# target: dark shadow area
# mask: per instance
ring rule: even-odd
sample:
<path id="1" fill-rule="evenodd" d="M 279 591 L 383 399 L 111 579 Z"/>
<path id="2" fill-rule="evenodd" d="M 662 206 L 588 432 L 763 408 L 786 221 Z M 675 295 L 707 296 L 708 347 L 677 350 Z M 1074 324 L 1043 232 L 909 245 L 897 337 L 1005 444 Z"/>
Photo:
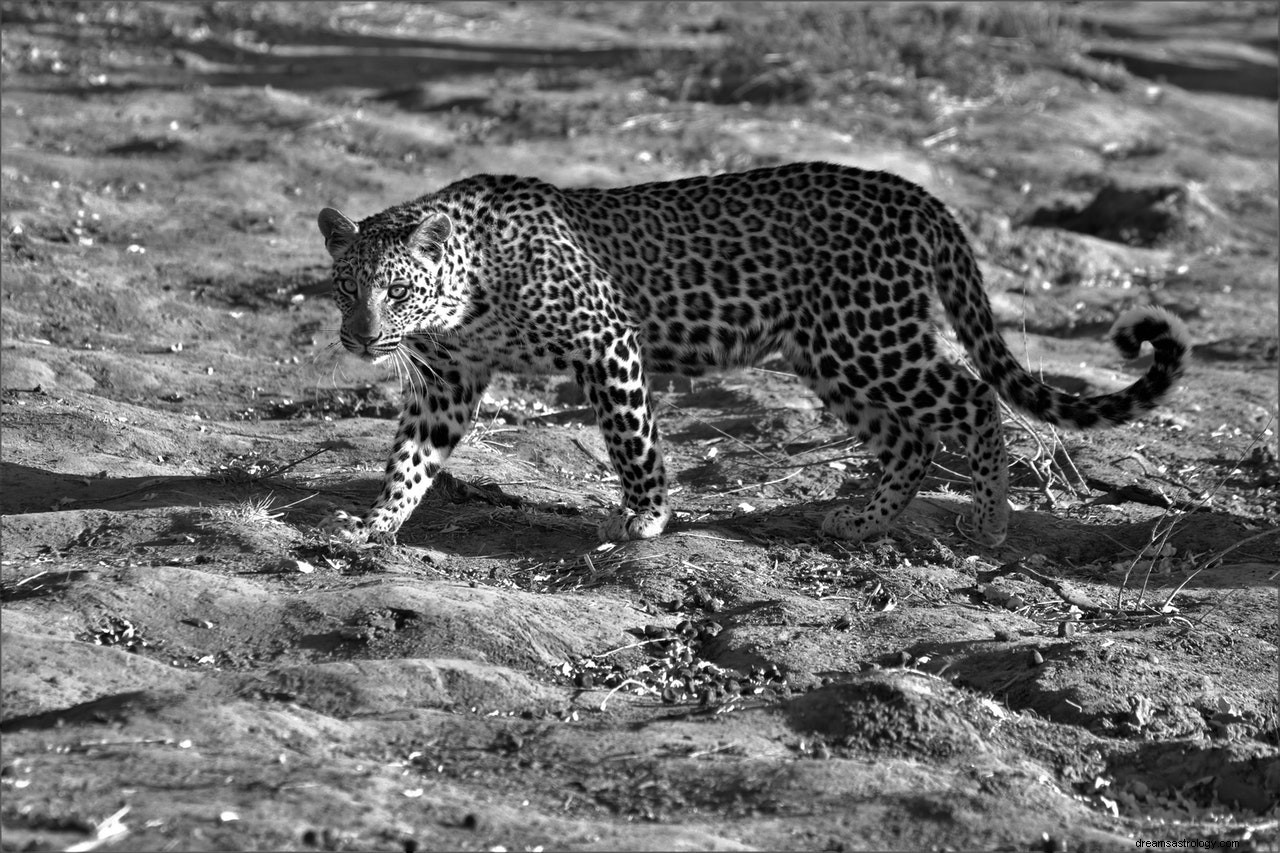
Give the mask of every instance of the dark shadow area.
<path id="1" fill-rule="evenodd" d="M 1120 64 L 1133 75 L 1177 86 L 1186 90 L 1248 96 L 1276 100 L 1280 93 L 1274 60 L 1269 64 L 1227 43 L 1220 43 L 1216 51 L 1208 46 L 1191 55 L 1163 55 L 1157 47 L 1146 51 L 1140 48 L 1096 47 L 1085 52 L 1091 58 Z"/>
<path id="2" fill-rule="evenodd" d="M 492 72 L 501 69 L 620 67 L 635 61 L 646 49 L 631 45 L 586 46 L 464 42 L 455 40 L 374 35 L 285 25 L 271 21 L 254 22 L 252 43 L 237 44 L 224 32 L 197 41 L 172 30 L 167 35 L 155 21 L 107 25 L 89 23 L 72 28 L 55 13 L 43 11 L 39 4 L 5 4 L 7 22 L 27 24 L 30 31 L 78 45 L 94 37 L 113 47 L 127 47 L 153 55 L 159 50 L 171 54 L 172 62 L 159 62 L 139 72 L 135 62 L 122 67 L 111 67 L 108 56 L 103 68 L 111 82 L 89 87 L 69 77 L 50 84 L 9 87 L 18 90 L 78 91 L 85 95 L 149 88 L 177 88 L 191 85 L 271 87 L 310 92 L 346 87 L 392 89 L 450 75 Z M 226 22 L 216 22 L 220 30 L 228 29 Z"/>
<path id="3" fill-rule="evenodd" d="M 104 486 L 114 481 L 74 475 L 61 474 L 10 462 L 0 462 L 0 514 L 9 515 L 24 513 L 53 511 L 60 508 L 53 505 L 61 496 L 77 501 L 82 498 L 93 498 L 102 494 Z"/>
<path id="4" fill-rule="evenodd" d="M 73 510 L 109 509 L 114 510 L 201 506 L 208 502 L 217 484 L 209 478 L 192 476 L 90 477 L 59 474 L 28 466 L 5 462 L 0 464 L 3 473 L 4 497 L 0 499 L 0 512 L 6 515 Z"/>
<path id="5" fill-rule="evenodd" d="M 28 715 L 14 717 L 0 721 L 0 732 L 8 733 L 25 730 L 51 729 L 76 724 L 93 724 L 104 725 L 121 723 L 136 715 L 152 713 L 168 704 L 164 699 L 149 691 L 129 691 L 78 704 L 68 708 Z"/>
<path id="6" fill-rule="evenodd" d="M 1037 208 L 1023 224 L 1035 227 L 1060 228 L 1127 245 L 1142 247 L 1154 247 L 1188 237 L 1194 229 L 1191 221 L 1189 194 L 1185 186 L 1174 184 L 1160 184 L 1144 186 L 1124 186 L 1109 184 L 1101 188 L 1083 207 L 1061 204 Z"/>
<path id="7" fill-rule="evenodd" d="M 1263 814 L 1275 805 L 1274 777 L 1277 761 L 1274 755 L 1258 750 L 1256 755 L 1248 757 L 1241 754 L 1251 750 L 1226 744 L 1216 744 L 1199 741 L 1145 742 L 1133 750 L 1116 751 L 1108 759 L 1108 770 L 1120 784 L 1139 780 L 1151 791 L 1177 790 L 1194 802 L 1206 807 L 1236 804 L 1239 808 Z"/>

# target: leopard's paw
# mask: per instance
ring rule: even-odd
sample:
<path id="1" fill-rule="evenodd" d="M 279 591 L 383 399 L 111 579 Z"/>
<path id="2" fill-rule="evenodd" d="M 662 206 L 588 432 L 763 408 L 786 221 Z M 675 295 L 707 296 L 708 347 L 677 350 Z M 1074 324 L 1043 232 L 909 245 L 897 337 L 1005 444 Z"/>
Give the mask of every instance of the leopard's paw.
<path id="1" fill-rule="evenodd" d="M 1007 519 L 1000 519 L 993 523 L 990 519 L 981 518 L 975 513 L 967 519 L 962 516 L 957 516 L 956 523 L 956 528 L 963 536 L 981 546 L 992 547 L 1001 546 L 1007 537 Z"/>
<path id="2" fill-rule="evenodd" d="M 890 527 L 888 523 L 863 513 L 859 513 L 848 507 L 838 507 L 825 515 L 822 524 L 822 531 L 828 535 L 850 541 L 863 541 L 886 533 Z"/>
<path id="3" fill-rule="evenodd" d="M 652 538 L 660 534 L 666 526 L 670 516 L 669 512 L 665 513 L 653 511 L 639 513 L 623 508 L 612 510 L 598 529 L 599 538 L 603 541 L 622 541 Z"/>
<path id="4" fill-rule="evenodd" d="M 361 518 L 342 510 L 337 510 L 323 520 L 319 526 L 319 531 L 330 538 L 346 542 L 363 543 L 369 540 L 370 534 L 369 528 Z"/>

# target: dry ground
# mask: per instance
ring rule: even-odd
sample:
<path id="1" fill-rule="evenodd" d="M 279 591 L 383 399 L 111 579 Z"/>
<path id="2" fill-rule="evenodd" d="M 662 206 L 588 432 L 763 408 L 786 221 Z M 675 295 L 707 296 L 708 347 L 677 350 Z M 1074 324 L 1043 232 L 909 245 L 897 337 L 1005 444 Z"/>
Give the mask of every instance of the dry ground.
<path id="1" fill-rule="evenodd" d="M 728 4 L 3 4 L 0 253 L 3 264 L 2 850 L 119 849 L 1130 849 L 1152 839 L 1232 841 L 1237 849 L 1275 848 L 1280 775 L 1277 723 L 1277 138 L 1275 4 L 1086 4 L 1014 14 L 968 5 L 947 19 L 902 4 L 897 30 L 849 29 L 836 47 L 845 75 L 824 66 L 824 19 Z M 570 185 L 613 185 L 806 158 L 893 169 L 939 193 L 971 227 L 1004 332 L 1045 377 L 1076 392 L 1120 387 L 1146 367 L 1121 361 L 1102 338 L 1111 318 L 1131 304 L 1162 304 L 1187 319 L 1197 344 L 1195 366 L 1170 404 L 1141 422 L 1109 432 L 1058 435 L 1011 420 L 1016 512 L 1004 547 L 976 549 L 953 526 L 969 500 L 962 461 L 945 453 L 892 538 L 853 546 L 822 538 L 816 524 L 834 500 L 859 500 L 875 469 L 780 363 L 698 379 L 656 378 L 680 516 L 661 539 L 600 547 L 593 532 L 617 490 L 596 430 L 567 377 L 500 377 L 443 482 L 390 547 L 341 547 L 314 533 L 332 507 L 365 507 L 375 494 L 398 393 L 393 377 L 340 358 L 316 211 L 335 204 L 357 218 L 475 171 L 522 172 Z M 768 41 L 813 37 L 811 51 L 768 53 Z"/>

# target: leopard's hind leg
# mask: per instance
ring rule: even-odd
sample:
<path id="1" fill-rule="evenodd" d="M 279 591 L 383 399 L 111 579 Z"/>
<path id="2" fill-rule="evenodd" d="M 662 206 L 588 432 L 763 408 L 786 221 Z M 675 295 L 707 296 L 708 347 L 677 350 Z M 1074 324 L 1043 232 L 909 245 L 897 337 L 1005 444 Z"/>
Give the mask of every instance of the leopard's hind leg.
<path id="1" fill-rule="evenodd" d="M 934 433 L 891 411 L 880 407 L 861 405 L 854 401 L 827 394 L 825 401 L 832 412 L 843 419 L 857 438 L 875 451 L 882 468 L 880 478 L 865 508 L 858 512 L 847 506 L 838 507 L 827 514 L 821 528 L 828 534 L 850 540 L 861 540 L 886 533 L 917 492 L 939 445 Z"/>
<path id="2" fill-rule="evenodd" d="M 972 515 L 972 533 L 980 543 L 990 546 L 1000 545 L 1006 537 L 1009 517 L 1007 452 L 1002 431 L 998 397 L 992 387 L 955 364 L 939 359 L 926 371 L 924 383 L 936 402 L 921 412 L 921 421 L 941 436 L 962 446 L 967 457 L 973 483 L 974 505 Z"/>
<path id="3" fill-rule="evenodd" d="M 852 435 L 875 453 L 882 466 L 880 478 L 865 508 L 859 511 L 847 506 L 837 507 L 825 516 L 822 526 L 824 532 L 837 537 L 857 541 L 886 533 L 918 490 L 937 449 L 938 440 L 932 431 L 867 398 L 856 389 L 867 385 L 864 378 L 850 374 L 851 366 L 845 365 L 845 376 L 834 375 L 824 376 L 807 353 L 793 351 L 788 354 L 796 371 L 823 401 L 831 412 L 845 422 Z"/>

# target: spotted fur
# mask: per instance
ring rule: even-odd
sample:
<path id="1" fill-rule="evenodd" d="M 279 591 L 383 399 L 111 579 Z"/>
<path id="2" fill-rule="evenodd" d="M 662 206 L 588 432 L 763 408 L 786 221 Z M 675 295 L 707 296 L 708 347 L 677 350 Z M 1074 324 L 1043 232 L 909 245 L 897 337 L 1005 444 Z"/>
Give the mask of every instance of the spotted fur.
<path id="1" fill-rule="evenodd" d="M 1123 423 L 1154 407 L 1185 371 L 1190 339 L 1183 322 L 1160 309 L 1135 309 L 1118 318 L 1111 336 L 1125 355 L 1134 356 L 1143 341 L 1154 344 L 1154 362 L 1142 378 L 1119 392 L 1080 398 L 1049 387 L 1025 371 L 997 331 L 970 244 L 945 206 L 921 188 L 895 175 L 821 163 L 799 164 L 613 189 L 562 189 L 530 177 L 479 175 L 355 223 L 330 207 L 320 212 L 319 225 L 333 259 L 334 293 L 342 314 L 341 342 L 352 353 L 375 362 L 397 353 L 415 367 L 379 498 L 362 518 L 339 512 L 328 529 L 352 538 L 393 539 L 461 439 L 493 371 L 572 371 L 594 410 L 622 488 L 622 504 L 599 527 L 604 540 L 644 539 L 661 533 L 672 513 L 646 376 L 653 372 L 695 373 L 710 366 L 747 365 L 771 352 L 783 352 L 798 374 L 881 462 L 883 473 L 864 510 L 840 506 L 824 517 L 824 531 L 854 541 L 885 532 L 917 491 L 942 438 L 967 453 L 974 486 L 973 530 L 981 542 L 998 545 L 1006 536 L 1008 475 L 997 396 L 1049 423 L 1078 427 Z M 930 325 L 930 297 L 935 290 L 982 379 L 942 357 Z"/>

